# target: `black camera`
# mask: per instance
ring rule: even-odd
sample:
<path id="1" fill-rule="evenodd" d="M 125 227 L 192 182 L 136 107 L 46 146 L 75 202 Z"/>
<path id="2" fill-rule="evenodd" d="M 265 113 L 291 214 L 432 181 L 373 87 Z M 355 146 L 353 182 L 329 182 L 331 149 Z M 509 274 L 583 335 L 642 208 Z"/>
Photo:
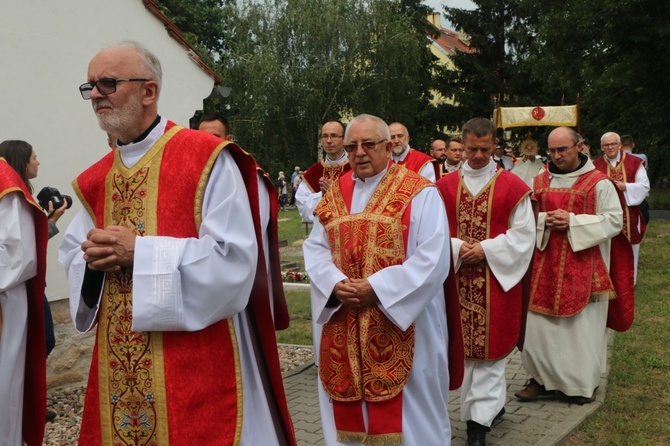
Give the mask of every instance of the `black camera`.
<path id="1" fill-rule="evenodd" d="M 46 186 L 38 193 L 37 198 L 39 205 L 47 212 L 49 208 L 48 204 L 51 202 L 54 210 L 59 208 L 63 206 L 65 200 L 67 201 L 67 205 L 66 209 L 71 208 L 73 201 L 71 197 L 67 195 L 61 195 L 59 191 L 55 188 Z"/>

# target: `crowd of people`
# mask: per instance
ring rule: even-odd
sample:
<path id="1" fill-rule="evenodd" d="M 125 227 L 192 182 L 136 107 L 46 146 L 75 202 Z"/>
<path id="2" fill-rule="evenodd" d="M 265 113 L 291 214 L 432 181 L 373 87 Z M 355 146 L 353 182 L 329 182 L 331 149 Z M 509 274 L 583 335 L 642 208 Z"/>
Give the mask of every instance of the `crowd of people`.
<path id="1" fill-rule="evenodd" d="M 275 332 L 288 327 L 289 317 L 281 281 L 277 231 L 278 212 L 293 204 L 314 228 L 302 247 L 310 286 L 323 439 L 329 445 L 451 445 L 449 391 L 460 388 L 461 420 L 466 422 L 468 446 L 485 446 L 487 433 L 505 416 L 507 356 L 518 347 L 529 382 L 513 394 L 522 402 L 551 397 L 582 405 L 594 401 L 606 355 L 606 329 L 625 331 L 632 323 L 637 254 L 646 225 L 644 203 L 649 190 L 645 160 L 623 149 L 634 146 L 632 140 L 607 131 L 600 140 L 604 155 L 592 161 L 585 153 L 585 142 L 573 128 L 557 127 L 548 135 L 545 164 L 535 144 L 524 144 L 517 159 L 489 118 L 474 118 L 465 123 L 459 136 L 432 141 L 429 154 L 411 147 L 407 126 L 362 113 L 346 124 L 329 120 L 319 129 L 324 158 L 304 171 L 297 165 L 288 180 L 282 171 L 275 181 L 232 139 L 228 121 L 218 113 L 202 115 L 197 129 L 184 128 L 157 113 L 163 72 L 156 56 L 136 41 L 100 50 L 89 63 L 86 83 L 79 86 L 82 98 L 89 101 L 113 148 L 72 182 L 81 207 L 64 234 L 58 257 L 67 274 L 72 319 L 77 332 L 97 331 L 78 444 L 197 444 L 296 445 L 296 441 L 280 371 Z M 0 433 L 4 446 L 41 446 L 46 416 L 45 268 L 47 239 L 69 203 L 37 204 L 30 184 L 39 166 L 33 148 L 23 141 L 5 141 L 0 146 Z"/>

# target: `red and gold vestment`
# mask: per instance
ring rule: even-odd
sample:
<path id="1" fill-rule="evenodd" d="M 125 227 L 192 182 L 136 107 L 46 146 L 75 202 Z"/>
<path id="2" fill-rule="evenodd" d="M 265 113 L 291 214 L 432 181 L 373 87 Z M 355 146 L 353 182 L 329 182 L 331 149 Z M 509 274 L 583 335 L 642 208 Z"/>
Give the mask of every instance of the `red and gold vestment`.
<path id="1" fill-rule="evenodd" d="M 132 270 L 106 274 L 98 315 L 98 330 L 90 374 L 79 444 L 94 445 L 144 445 L 239 444 L 242 425 L 242 378 L 236 333 L 232 318 L 219 321 L 199 331 L 132 332 L 133 296 Z M 113 151 L 78 177 L 73 186 L 97 228 L 103 228 L 110 224 L 126 226 L 139 236 L 198 237 L 202 216 L 203 197 L 211 169 L 222 150 L 230 151 L 242 174 L 251 206 L 259 252 L 257 272 L 248 307 L 253 326 L 257 333 L 265 362 L 258 367 L 266 367 L 289 442 L 295 444 L 281 380 L 272 318 L 267 297 L 268 279 L 265 271 L 258 212 L 258 181 L 255 161 L 238 147 L 206 133 L 187 130 L 168 122 L 165 133 L 132 169 L 124 167 L 117 149 Z M 279 305 L 277 309 L 277 325 L 284 326 L 287 322 L 286 310 Z"/>
<path id="2" fill-rule="evenodd" d="M 365 441 L 377 444 L 397 444 L 402 442 L 402 390 L 408 379 L 412 368 L 414 345 L 414 323 L 404 332 L 386 317 L 376 304 L 359 310 L 342 306 L 323 327 L 319 359 L 319 375 L 324 388 L 332 399 L 339 442 Z M 387 174 L 383 177 L 362 213 L 349 214 L 354 185 L 350 173 L 343 176 L 328 191 L 315 210 L 327 233 L 334 264 L 349 278 L 365 278 L 387 267 L 404 263 L 412 198 L 431 183 L 423 177 L 397 165 L 390 165 Z M 366 435 L 362 413 L 362 400 L 368 403 L 369 428 Z"/>
<path id="3" fill-rule="evenodd" d="M 638 157 L 630 155 L 624 151 L 621 151 L 621 160 L 613 167 L 605 155 L 594 160 L 593 163 L 597 169 L 605 174 L 613 180 L 628 183 L 634 183 L 637 171 L 643 164 L 643 160 Z M 640 244 L 647 226 L 641 216 L 639 205 L 631 206 L 623 205 L 624 217 L 624 221 L 623 232 L 632 244 Z M 638 222 L 640 226 L 638 229 Z"/>
<path id="4" fill-rule="evenodd" d="M 493 274 L 485 261 L 475 265 L 461 265 L 456 274 L 456 280 L 461 308 L 461 319 L 465 344 L 465 359 L 492 361 L 502 359 L 510 353 L 516 344 L 520 333 L 522 304 L 521 287 L 520 283 L 505 292 Z M 498 169 L 490 180 L 478 194 L 473 196 L 468 189 L 459 172 L 453 172 L 440 179 L 438 187 L 445 201 L 451 236 L 469 243 L 474 243 L 493 238 L 509 230 L 513 212 L 517 207 L 530 193 L 528 187 L 517 177 L 502 169 Z"/>

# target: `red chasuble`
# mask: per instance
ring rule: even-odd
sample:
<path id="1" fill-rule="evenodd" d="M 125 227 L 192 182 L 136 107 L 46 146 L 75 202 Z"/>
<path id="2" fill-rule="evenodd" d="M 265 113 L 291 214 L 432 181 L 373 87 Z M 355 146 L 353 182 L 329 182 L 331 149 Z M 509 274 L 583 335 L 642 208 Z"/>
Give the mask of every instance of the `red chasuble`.
<path id="1" fill-rule="evenodd" d="M 196 332 L 132 332 L 132 270 L 107 275 L 100 303 L 96 343 L 89 378 L 80 438 L 82 445 L 233 445 L 239 444 L 242 425 L 242 382 L 237 341 L 232 319 L 223 320 Z M 202 132 L 187 130 L 168 122 L 165 133 L 134 167 L 126 169 L 116 149 L 78 177 L 73 186 L 97 227 L 103 228 L 110 224 L 123 225 L 133 230 L 138 236 L 153 235 L 183 238 L 197 237 L 202 215 L 202 201 L 209 174 L 221 150 L 229 150 L 237 162 L 246 184 L 258 240 L 260 232 L 256 164 L 250 156 L 234 145 Z M 267 277 L 264 270 L 262 242 L 258 241 L 259 259 L 256 279 L 247 312 L 266 361 L 258 365 L 271 387 L 269 398 L 281 415 L 283 432 L 277 434 L 289 444 L 296 444 L 281 381 L 274 331 L 267 294 Z M 262 297 L 259 288 L 265 289 Z"/>
<path id="2" fill-rule="evenodd" d="M 303 175 L 303 184 L 307 185 L 307 186 L 312 193 L 316 193 L 321 191 L 319 183 L 320 178 L 324 178 L 333 181 L 337 180 L 341 175 L 351 170 L 351 166 L 348 160 L 341 164 L 327 164 L 324 159 L 307 168 Z"/>
<path id="3" fill-rule="evenodd" d="M 48 225 L 46 216 L 41 208 L 35 201 L 24 182 L 13 168 L 7 164 L 4 158 L 0 158 L 0 199 L 11 193 L 19 193 L 31 207 L 35 225 L 37 272 L 36 276 L 26 282 L 26 288 L 28 303 L 26 359 L 24 376 L 23 421 L 22 432 L 23 440 L 29 446 L 42 446 L 46 416 L 46 350 L 44 316 L 45 277 L 46 271 L 46 250 L 48 238 Z M 2 311 L 0 307 L 0 338 L 2 334 Z"/>
<path id="4" fill-rule="evenodd" d="M 429 163 L 432 163 L 433 159 L 432 157 L 422 152 L 412 148 L 410 148 L 408 153 L 404 160 L 395 164 L 401 165 L 414 172 L 419 173 L 424 166 Z"/>
<path id="5" fill-rule="evenodd" d="M 621 181 L 627 183 L 634 183 L 636 174 L 638 170 L 643 163 L 643 159 L 630 155 L 621 150 L 621 159 L 614 168 L 608 160 L 606 155 L 594 160 L 593 163 L 597 169 L 605 174 L 610 178 L 616 181 Z M 623 203 L 624 218 L 623 231 L 632 244 L 640 244 L 647 226 L 641 216 L 639 206 L 628 206 Z M 640 228 L 637 227 L 640 223 Z"/>
<path id="6" fill-rule="evenodd" d="M 529 310 L 538 313 L 550 316 L 567 317 L 574 316 L 583 310 L 590 301 L 601 301 L 615 298 L 614 286 L 598 246 L 593 247 L 577 252 L 572 251 L 565 231 L 551 231 L 548 243 L 544 250 L 536 249 L 534 260 Z M 540 212 L 547 212 L 561 208 L 570 213 L 595 215 L 597 203 L 595 184 L 608 178 L 596 169 L 581 176 L 571 188 L 559 189 L 550 187 L 549 172 L 544 172 L 534 178 L 534 189 Z"/>
<path id="7" fill-rule="evenodd" d="M 325 391 L 332 397 L 338 442 L 367 442 L 371 444 L 402 444 L 402 392 L 411 372 L 414 348 L 414 323 L 405 332 L 392 323 L 375 304 L 358 311 L 342 306 L 323 327 L 320 349 L 319 374 Z M 417 174 L 392 164 L 362 213 L 350 214 L 354 183 L 350 173 L 343 176 L 328 191 L 315 210 L 327 233 L 335 266 L 350 278 L 365 278 L 389 266 L 402 264 L 405 258 L 412 198 L 431 183 Z M 369 427 L 365 433 L 361 404 L 364 399 L 368 404 Z"/>
<path id="8" fill-rule="evenodd" d="M 498 360 L 508 355 L 516 345 L 521 327 L 522 296 L 520 283 L 505 293 L 485 262 L 475 265 L 461 265 L 456 275 L 465 348 L 465 357 L 470 360 L 482 360 L 489 361 Z M 512 213 L 530 191 L 526 184 L 515 175 L 499 168 L 486 186 L 474 197 L 468 190 L 458 171 L 450 173 L 440 180 L 437 185 L 445 201 L 451 236 L 472 243 L 493 238 L 509 230 Z"/>

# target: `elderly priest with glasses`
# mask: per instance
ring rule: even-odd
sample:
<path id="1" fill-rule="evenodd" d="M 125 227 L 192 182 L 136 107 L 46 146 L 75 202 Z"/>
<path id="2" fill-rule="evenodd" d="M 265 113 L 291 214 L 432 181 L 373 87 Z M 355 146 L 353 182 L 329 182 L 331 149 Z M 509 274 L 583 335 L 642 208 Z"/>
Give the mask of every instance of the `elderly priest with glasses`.
<path id="1" fill-rule="evenodd" d="M 118 137 L 118 146 L 74 180 L 74 188 L 84 207 L 67 229 L 58 257 L 68 273 L 71 314 L 78 332 L 87 332 L 97 324 L 97 336 L 89 377 L 79 445 L 120 444 L 190 445 L 233 444 L 294 445 L 295 440 L 281 378 L 274 329 L 288 322 L 273 320 L 263 246 L 255 160 L 235 145 L 204 132 L 185 129 L 157 114 L 157 103 L 161 87 L 161 66 L 156 56 L 134 41 L 100 51 L 89 63 L 88 81 L 79 88 L 84 99 L 89 99 L 102 129 Z M 274 305 L 276 318 L 286 317 Z"/>
<path id="2" fill-rule="evenodd" d="M 386 445 L 450 445 L 451 431 L 447 410 L 450 384 L 457 388 L 462 377 L 463 362 L 458 305 L 454 295 L 445 296 L 444 283 L 450 269 L 450 241 L 443 201 L 433 183 L 413 171 L 392 163 L 390 157 L 393 145 L 388 125 L 376 116 L 358 115 L 346 128 L 344 144 L 352 169 L 332 184 L 315 210 L 316 220 L 311 234 L 304 244 L 306 269 L 310 277 L 313 318 L 322 326 L 319 341 L 319 398 L 324 436 L 327 445 L 351 444 Z M 455 372 L 450 381 L 450 367 Z"/>

